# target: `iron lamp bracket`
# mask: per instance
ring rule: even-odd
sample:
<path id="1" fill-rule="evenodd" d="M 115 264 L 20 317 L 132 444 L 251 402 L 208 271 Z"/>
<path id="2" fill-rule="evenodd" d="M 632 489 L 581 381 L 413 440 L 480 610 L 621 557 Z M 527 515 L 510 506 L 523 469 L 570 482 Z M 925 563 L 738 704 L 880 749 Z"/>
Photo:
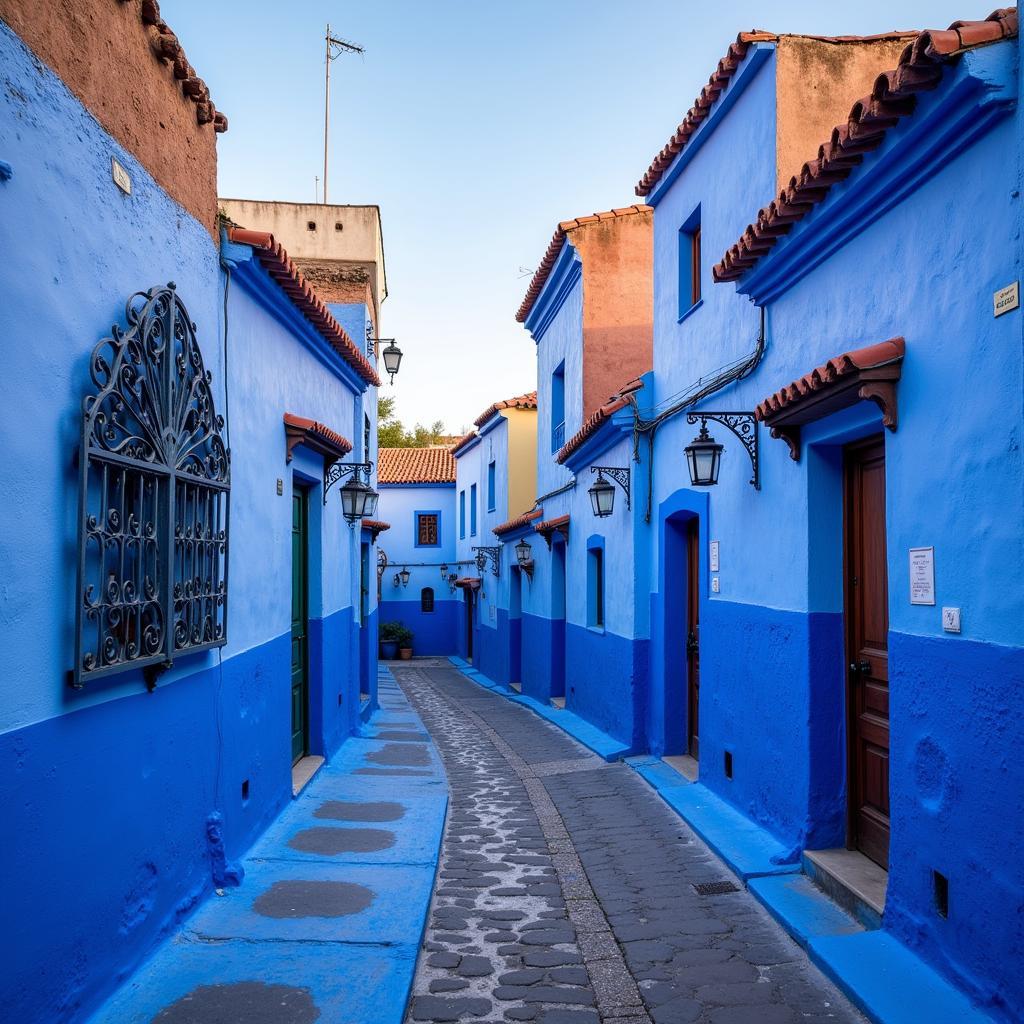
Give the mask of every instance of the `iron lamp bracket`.
<path id="1" fill-rule="evenodd" d="M 695 424 L 699 419 L 703 428 L 708 420 L 721 424 L 731 431 L 742 443 L 750 459 L 752 467 L 752 476 L 749 482 L 756 490 L 760 490 L 759 461 L 759 441 L 758 422 L 752 412 L 705 411 L 687 412 L 687 423 Z"/>
<path id="2" fill-rule="evenodd" d="M 630 484 L 631 470 L 627 467 L 623 468 L 603 466 L 590 466 L 591 473 L 598 473 L 612 480 L 620 486 L 624 492 L 627 511 L 631 509 Z"/>
<path id="3" fill-rule="evenodd" d="M 350 463 L 334 462 L 329 466 L 325 466 L 323 494 L 323 501 L 326 506 L 328 492 L 331 487 L 347 476 L 354 475 L 358 481 L 361 475 L 366 478 L 362 481 L 369 487 L 374 462 L 356 462 Z"/>
<path id="4" fill-rule="evenodd" d="M 478 570 L 483 571 L 488 559 L 491 561 L 491 571 L 494 576 L 499 576 L 500 570 L 500 566 L 501 546 L 473 546 L 471 549 L 477 552 L 476 559 L 476 563 Z"/>

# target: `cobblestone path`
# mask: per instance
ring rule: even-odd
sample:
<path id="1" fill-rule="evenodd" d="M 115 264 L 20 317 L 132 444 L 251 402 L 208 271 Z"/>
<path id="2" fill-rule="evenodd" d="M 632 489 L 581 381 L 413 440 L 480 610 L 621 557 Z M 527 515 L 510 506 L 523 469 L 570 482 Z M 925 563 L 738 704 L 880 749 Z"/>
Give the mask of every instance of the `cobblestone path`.
<path id="1" fill-rule="evenodd" d="M 761 1024 L 864 1022 L 862 1018 L 744 889 L 718 895 L 698 895 L 694 884 L 732 879 L 727 869 L 626 764 L 608 765 L 546 721 L 472 683 L 453 668 L 423 666 L 395 668 L 393 674 L 418 711 L 442 754 L 452 794 L 436 888 L 407 1018 L 411 1021 L 531 1021 L 540 1024 Z"/>

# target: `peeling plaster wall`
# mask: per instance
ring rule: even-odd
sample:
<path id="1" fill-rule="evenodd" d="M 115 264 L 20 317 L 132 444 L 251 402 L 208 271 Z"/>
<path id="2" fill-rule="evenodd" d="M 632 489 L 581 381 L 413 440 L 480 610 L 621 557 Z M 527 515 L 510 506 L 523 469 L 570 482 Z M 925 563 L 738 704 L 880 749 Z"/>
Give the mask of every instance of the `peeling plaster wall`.
<path id="1" fill-rule="evenodd" d="M 107 0 L 86 0 L 49 4 L 0 0 L 0 17 L 64 83 L 107 132 L 137 160 L 172 198 L 213 233 L 216 219 L 216 134 L 212 123 L 198 124 L 196 103 L 185 97 L 170 64 L 157 59 L 150 46 L 157 30 L 142 23 L 138 2 L 118 3 Z M 35 73 L 22 76 L 18 89 L 40 79 L 42 68 L 36 63 Z M 50 145 L 65 136 L 60 132 L 50 138 Z M 111 186 L 109 161 L 105 175 Z"/>

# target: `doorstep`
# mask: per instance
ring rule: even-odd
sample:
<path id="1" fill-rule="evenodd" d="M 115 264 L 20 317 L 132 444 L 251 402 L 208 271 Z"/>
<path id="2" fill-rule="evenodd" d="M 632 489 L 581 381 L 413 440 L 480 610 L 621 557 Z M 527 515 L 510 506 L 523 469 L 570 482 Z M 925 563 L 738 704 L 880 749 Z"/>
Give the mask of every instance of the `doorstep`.
<path id="1" fill-rule="evenodd" d="M 293 797 L 297 797 L 316 774 L 326 760 L 320 755 L 308 755 L 299 759 L 292 767 L 292 785 Z"/>
<path id="2" fill-rule="evenodd" d="M 828 896 L 870 929 L 881 928 L 889 873 L 859 851 L 838 848 L 816 851 L 804 851 L 802 857 L 804 873 Z"/>
<path id="3" fill-rule="evenodd" d="M 500 696 L 525 707 L 558 727 L 605 760 L 611 762 L 624 758 L 629 755 L 631 748 L 591 724 L 573 712 L 555 707 L 497 684 L 476 670 L 463 659 L 456 656 L 450 656 L 449 660 L 465 677 Z"/>

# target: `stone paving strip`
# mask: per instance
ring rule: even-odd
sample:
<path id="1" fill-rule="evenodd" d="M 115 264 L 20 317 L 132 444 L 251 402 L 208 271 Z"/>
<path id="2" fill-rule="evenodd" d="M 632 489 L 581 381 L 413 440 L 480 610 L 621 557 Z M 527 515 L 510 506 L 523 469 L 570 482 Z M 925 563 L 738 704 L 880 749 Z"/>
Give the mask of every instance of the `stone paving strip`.
<path id="1" fill-rule="evenodd" d="M 95 1015 L 91 1024 L 395 1024 L 403 1020 L 435 879 L 436 862 L 448 800 L 441 762 L 427 732 L 390 676 L 386 672 L 379 685 L 381 708 L 356 738 L 352 736 L 269 828 L 242 861 L 243 883 L 209 899 Z"/>
<path id="2" fill-rule="evenodd" d="M 451 795 L 437 886 L 408 1012 L 407 1021 L 532 1021 L 538 1024 L 816 1024 L 864 1020 L 693 833 L 626 765 L 604 762 L 544 720 L 473 683 L 456 670 L 427 664 L 396 668 L 394 674 L 431 733 L 445 763 Z M 693 887 L 708 882 L 734 883 L 731 891 L 702 895 Z"/>

